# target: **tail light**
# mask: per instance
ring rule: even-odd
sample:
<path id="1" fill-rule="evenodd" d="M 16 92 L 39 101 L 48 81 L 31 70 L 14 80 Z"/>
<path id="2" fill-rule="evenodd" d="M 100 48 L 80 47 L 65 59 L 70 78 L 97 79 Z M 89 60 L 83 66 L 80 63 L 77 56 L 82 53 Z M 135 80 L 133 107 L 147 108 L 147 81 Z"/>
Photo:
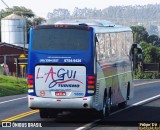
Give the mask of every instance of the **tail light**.
<path id="1" fill-rule="evenodd" d="M 28 87 L 29 89 L 33 88 L 33 85 L 34 81 L 33 80 L 34 76 L 32 75 L 28 75 Z"/>
<path id="2" fill-rule="evenodd" d="M 33 79 L 33 75 L 28 75 L 28 79 Z"/>
<path id="3" fill-rule="evenodd" d="M 88 85 L 94 85 L 94 81 L 90 80 L 88 80 Z"/>
<path id="4" fill-rule="evenodd" d="M 55 28 L 68 28 L 68 25 L 64 24 L 65 25 L 61 24 L 55 24 Z"/>
<path id="5" fill-rule="evenodd" d="M 88 85 L 88 89 L 94 89 L 96 87 L 93 85 Z"/>
<path id="6" fill-rule="evenodd" d="M 88 81 L 88 92 L 89 94 L 93 94 L 95 91 L 95 76 L 94 75 L 90 75 L 86 78 L 88 78 L 87 83 Z"/>
<path id="7" fill-rule="evenodd" d="M 36 29 L 37 27 L 38 26 L 33 26 L 33 29 Z"/>

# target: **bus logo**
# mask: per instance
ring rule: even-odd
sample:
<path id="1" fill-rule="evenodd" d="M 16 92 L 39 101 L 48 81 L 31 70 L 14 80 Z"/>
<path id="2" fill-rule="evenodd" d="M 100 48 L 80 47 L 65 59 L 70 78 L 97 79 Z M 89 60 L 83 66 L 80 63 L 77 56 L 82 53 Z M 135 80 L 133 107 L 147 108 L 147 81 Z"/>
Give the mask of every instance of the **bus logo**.
<path id="1" fill-rule="evenodd" d="M 79 88 L 81 83 L 82 84 L 84 83 L 80 81 L 81 80 L 76 79 L 77 71 L 75 70 L 62 68 L 62 67 L 59 69 L 55 69 L 52 65 L 47 73 L 41 73 L 41 68 L 39 67 L 37 71 L 36 78 L 37 79 L 45 79 L 45 83 L 49 83 L 48 88 L 51 89 L 56 86 L 60 88 Z M 49 80 L 50 79 L 52 80 Z"/>

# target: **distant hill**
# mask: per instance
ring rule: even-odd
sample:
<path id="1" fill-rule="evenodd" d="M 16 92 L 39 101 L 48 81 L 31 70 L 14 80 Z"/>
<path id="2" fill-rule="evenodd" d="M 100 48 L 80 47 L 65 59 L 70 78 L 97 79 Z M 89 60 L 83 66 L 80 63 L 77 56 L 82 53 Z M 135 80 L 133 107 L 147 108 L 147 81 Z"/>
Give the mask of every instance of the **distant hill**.
<path id="1" fill-rule="evenodd" d="M 153 4 L 155 5 L 149 4 L 150 5 L 146 5 L 140 6 L 142 5 L 128 6 L 111 6 L 107 8 L 103 9 L 98 9 L 94 8 L 94 9 L 89 8 L 85 8 L 81 9 L 77 7 L 76 6 L 72 14 L 70 13 L 68 9 L 54 9 L 53 12 L 49 12 L 48 14 L 49 22 L 53 22 L 64 19 L 87 18 L 92 18 L 105 19 L 111 21 L 112 21 L 118 24 L 130 26 L 133 25 L 142 25 L 146 27 L 148 31 L 152 33 L 153 27 L 154 29 L 154 35 L 155 33 L 155 29 L 159 30 L 158 29 L 158 25 L 160 25 L 160 4 Z"/>
<path id="2" fill-rule="evenodd" d="M 81 9 L 76 7 L 75 8 L 72 14 L 70 13 L 68 9 L 54 9 L 53 12 L 49 12 L 48 14 L 48 18 L 51 19 L 56 20 L 70 18 L 101 18 L 110 20 L 118 22 L 119 21 L 123 20 L 127 21 L 126 20 L 131 23 L 134 22 L 143 22 L 147 20 L 148 21 L 153 21 L 160 22 L 160 4 L 153 4 L 155 5 L 150 4 L 149 5 L 145 5 L 141 6 L 140 5 L 130 6 L 111 6 L 107 8 L 103 9 L 98 9 L 94 8 L 94 9 L 89 8 L 85 8 Z"/>
<path id="3" fill-rule="evenodd" d="M 138 6 L 140 5 L 132 6 L 112 6 L 102 10 L 104 14 L 104 16 L 108 17 L 110 19 L 123 19 L 139 21 L 156 21 L 160 20 L 160 4 L 156 4 L 154 5 L 150 5 Z"/>

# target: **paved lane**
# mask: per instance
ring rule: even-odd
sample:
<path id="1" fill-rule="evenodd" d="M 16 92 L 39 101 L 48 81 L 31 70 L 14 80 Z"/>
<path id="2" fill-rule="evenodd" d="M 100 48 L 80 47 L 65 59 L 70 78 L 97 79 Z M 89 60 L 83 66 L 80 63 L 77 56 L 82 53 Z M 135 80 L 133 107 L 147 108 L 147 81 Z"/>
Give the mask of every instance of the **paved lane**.
<path id="1" fill-rule="evenodd" d="M 16 121 L 21 121 L 25 122 L 30 121 L 35 121 L 35 122 L 39 121 L 46 122 L 47 120 L 47 125 L 50 126 L 54 127 L 54 129 L 62 129 L 67 128 L 68 130 L 71 129 L 76 129 L 78 128 L 80 130 L 83 126 L 87 124 L 87 126 L 93 129 L 99 128 L 97 127 L 104 128 L 101 126 L 106 126 L 106 123 L 110 121 L 147 121 L 145 120 L 153 121 L 158 120 L 160 121 L 158 110 L 160 102 L 160 100 L 158 99 L 154 101 L 143 105 L 136 106 L 120 112 L 111 116 L 102 121 L 102 120 L 94 122 L 94 121 L 98 119 L 94 116 L 93 116 L 86 112 L 65 112 L 61 114 L 55 119 L 54 118 L 48 119 L 40 119 L 39 114 L 40 113 L 33 113 L 29 115 L 19 116 L 22 118 L 17 118 Z M 140 82 L 141 83 L 154 81 L 152 80 L 136 80 L 135 83 L 137 85 L 135 88 L 135 94 L 133 99 L 128 102 L 129 106 L 135 103 L 154 96 L 160 94 L 160 82 L 157 82 L 149 84 L 138 85 Z M 26 112 L 31 111 L 27 106 L 27 98 L 24 98 L 17 100 L 0 104 L 0 120 L 3 120 L 10 117 Z M 10 100 L 14 98 L 15 99 L 22 97 L 24 97 L 27 95 L 19 95 L 17 96 L 13 96 L 0 98 L 0 102 L 2 102 Z M 115 106 L 113 112 L 118 110 Z"/>
<path id="2" fill-rule="evenodd" d="M 9 117 L 25 112 L 31 110 L 26 106 L 28 105 L 27 102 L 27 94 L 22 94 L 24 95 L 17 95 L 11 96 L 1 97 L 0 100 L 0 120 L 2 120 Z"/>

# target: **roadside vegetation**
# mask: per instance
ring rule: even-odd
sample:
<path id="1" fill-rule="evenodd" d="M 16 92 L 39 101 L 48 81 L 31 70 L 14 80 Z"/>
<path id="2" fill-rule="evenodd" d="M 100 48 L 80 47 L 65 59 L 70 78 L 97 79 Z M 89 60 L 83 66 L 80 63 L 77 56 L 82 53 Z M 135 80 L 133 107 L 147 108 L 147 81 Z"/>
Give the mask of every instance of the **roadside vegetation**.
<path id="1" fill-rule="evenodd" d="M 0 97 L 4 96 L 15 95 L 20 94 L 27 93 L 27 81 L 26 79 L 18 78 L 18 81 L 16 77 L 6 76 L 0 75 Z"/>
<path id="2" fill-rule="evenodd" d="M 143 53 L 143 63 L 160 63 L 160 40 L 159 36 L 155 34 L 149 35 L 145 28 L 142 26 L 133 26 L 131 27 L 134 35 L 134 43 L 138 44 L 142 47 Z M 142 69 L 137 68 L 136 74 L 135 77 L 137 79 L 156 79 L 160 78 L 160 73 L 151 72 L 149 73 L 144 73 Z"/>

